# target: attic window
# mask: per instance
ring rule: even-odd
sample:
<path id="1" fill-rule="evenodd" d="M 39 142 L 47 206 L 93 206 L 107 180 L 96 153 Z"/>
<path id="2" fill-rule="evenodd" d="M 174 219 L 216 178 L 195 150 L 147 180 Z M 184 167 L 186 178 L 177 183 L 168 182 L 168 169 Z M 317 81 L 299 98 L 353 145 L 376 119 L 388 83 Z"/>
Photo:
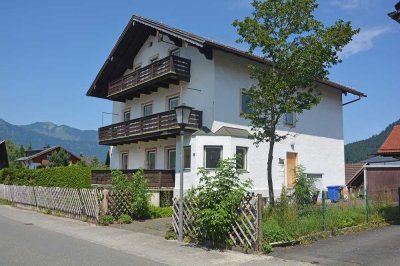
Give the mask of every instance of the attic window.
<path id="1" fill-rule="evenodd" d="M 151 40 L 148 45 L 148 47 L 152 47 L 153 43 Z"/>

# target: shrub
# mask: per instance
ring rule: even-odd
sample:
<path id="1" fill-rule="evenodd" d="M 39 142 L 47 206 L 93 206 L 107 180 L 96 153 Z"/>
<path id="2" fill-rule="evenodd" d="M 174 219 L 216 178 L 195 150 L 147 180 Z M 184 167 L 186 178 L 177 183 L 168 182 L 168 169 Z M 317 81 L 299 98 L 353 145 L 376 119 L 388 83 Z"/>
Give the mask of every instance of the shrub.
<path id="1" fill-rule="evenodd" d="M 170 225 L 167 230 L 166 232 L 165 239 L 168 240 L 173 240 L 177 239 L 174 229 L 173 229 L 172 225 Z"/>
<path id="2" fill-rule="evenodd" d="M 132 218 L 128 215 L 127 214 L 123 214 L 119 216 L 118 222 L 121 224 L 131 224 L 133 222 Z"/>
<path id="3" fill-rule="evenodd" d="M 315 182 L 314 178 L 310 177 L 309 178 L 305 172 L 305 168 L 301 165 L 298 165 L 295 170 L 295 174 L 296 178 L 294 186 L 294 193 L 293 195 L 296 203 L 301 206 L 307 205 L 312 203 L 312 196 L 316 193 L 316 189 L 314 184 Z"/>
<path id="4" fill-rule="evenodd" d="M 173 211 L 172 207 L 168 206 L 169 207 L 158 207 L 151 205 L 149 209 L 149 213 L 151 218 L 165 218 L 172 217 Z"/>
<path id="5" fill-rule="evenodd" d="M 205 169 L 200 169 L 198 173 L 200 176 L 200 182 L 197 188 L 192 189 L 188 194 L 189 200 L 193 201 L 195 206 L 193 212 L 196 216 L 196 226 L 201 235 L 195 236 L 201 241 L 211 241 L 211 243 L 216 245 L 221 244 L 225 244 L 228 239 L 228 235 L 231 228 L 231 224 L 236 217 L 236 209 L 239 205 L 245 193 L 251 186 L 251 180 L 241 181 L 239 177 L 240 173 L 236 168 L 236 158 L 227 159 L 219 161 L 214 175 Z"/>
<path id="6" fill-rule="evenodd" d="M 160 191 L 160 207 L 165 207 L 174 205 L 173 204 L 173 191 Z"/>
<path id="7" fill-rule="evenodd" d="M 140 169 L 133 174 L 132 179 L 130 186 L 131 192 L 133 196 L 133 201 L 131 205 L 131 210 L 132 214 L 135 218 L 142 219 L 149 217 L 149 206 L 150 194 L 147 185 L 147 181 L 144 175 L 143 169 Z"/>
<path id="8" fill-rule="evenodd" d="M 263 242 L 261 247 L 264 254 L 268 254 L 272 252 L 273 250 L 272 246 L 267 242 Z"/>
<path id="9" fill-rule="evenodd" d="M 69 164 L 70 154 L 63 149 L 62 148 L 57 152 L 53 152 L 49 157 L 49 161 L 51 166 L 57 167 L 64 166 L 68 166 Z"/>
<path id="10" fill-rule="evenodd" d="M 105 226 L 112 224 L 114 221 L 114 217 L 110 215 L 101 215 L 99 219 L 99 224 Z"/>

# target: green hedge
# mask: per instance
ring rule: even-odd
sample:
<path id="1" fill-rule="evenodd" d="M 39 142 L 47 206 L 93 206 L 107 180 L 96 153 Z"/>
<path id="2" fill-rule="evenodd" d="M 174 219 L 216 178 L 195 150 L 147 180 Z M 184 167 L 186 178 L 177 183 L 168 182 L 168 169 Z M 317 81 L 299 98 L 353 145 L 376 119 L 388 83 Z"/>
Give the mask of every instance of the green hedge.
<path id="1" fill-rule="evenodd" d="M 94 169 L 90 167 L 72 166 L 66 167 L 57 167 L 38 169 L 15 169 L 7 168 L 0 171 L 0 183 L 18 185 L 42 186 L 51 187 L 58 187 L 81 188 L 87 188 L 91 187 L 91 170 Z"/>

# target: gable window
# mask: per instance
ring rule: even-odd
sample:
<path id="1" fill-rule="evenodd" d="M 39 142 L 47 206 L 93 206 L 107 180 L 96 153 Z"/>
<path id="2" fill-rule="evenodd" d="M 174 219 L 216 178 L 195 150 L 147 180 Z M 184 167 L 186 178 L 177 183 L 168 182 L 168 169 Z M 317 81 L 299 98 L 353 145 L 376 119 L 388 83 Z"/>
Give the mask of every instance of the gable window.
<path id="1" fill-rule="evenodd" d="M 285 121 L 286 126 L 287 125 L 294 126 L 295 124 L 295 117 L 294 113 L 286 113 L 284 117 Z"/>
<path id="2" fill-rule="evenodd" d="M 180 56 L 180 49 L 178 48 L 174 48 L 176 49 L 172 49 L 170 52 L 170 55 L 175 56 Z"/>
<path id="3" fill-rule="evenodd" d="M 179 96 L 176 96 L 168 98 L 168 110 L 174 110 L 176 106 L 177 107 L 179 104 Z"/>
<path id="4" fill-rule="evenodd" d="M 149 169 L 155 169 L 156 167 L 156 150 L 148 150 L 146 153 L 146 168 Z"/>
<path id="5" fill-rule="evenodd" d="M 210 169 L 214 169 L 216 168 L 218 163 L 221 159 L 222 157 L 222 153 L 223 149 L 222 146 L 206 146 L 205 145 L 204 150 L 205 156 L 204 154 L 205 160 L 205 168 Z"/>
<path id="6" fill-rule="evenodd" d="M 143 105 L 143 116 L 148 116 L 153 114 L 153 106 L 150 102 L 150 104 Z"/>
<path id="7" fill-rule="evenodd" d="M 246 94 L 246 92 L 242 90 L 241 93 L 241 113 L 248 113 L 250 112 L 249 103 L 249 99 L 250 99 L 248 94 Z"/>
<path id="8" fill-rule="evenodd" d="M 123 115 L 123 121 L 125 122 L 130 120 L 130 110 L 128 110 L 124 112 Z"/>
<path id="9" fill-rule="evenodd" d="M 247 170 L 247 148 L 245 147 L 236 147 L 236 168 L 239 170 Z"/>
<path id="10" fill-rule="evenodd" d="M 185 146 L 184 149 L 184 168 L 186 169 L 190 169 L 191 167 L 191 146 Z"/>
<path id="11" fill-rule="evenodd" d="M 123 170 L 127 170 L 128 168 L 128 160 L 129 156 L 127 152 L 123 152 L 125 153 L 121 153 L 121 169 Z"/>
<path id="12" fill-rule="evenodd" d="M 168 149 L 167 152 L 167 168 L 173 170 L 171 169 L 175 169 L 176 159 L 176 149 Z"/>

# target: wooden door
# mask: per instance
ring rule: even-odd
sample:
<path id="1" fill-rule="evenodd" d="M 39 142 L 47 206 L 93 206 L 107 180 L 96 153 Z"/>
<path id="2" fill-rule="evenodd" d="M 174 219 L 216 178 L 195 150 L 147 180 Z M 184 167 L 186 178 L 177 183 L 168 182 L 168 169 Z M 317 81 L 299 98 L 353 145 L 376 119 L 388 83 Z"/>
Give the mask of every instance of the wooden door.
<path id="1" fill-rule="evenodd" d="M 292 189 L 295 181 L 295 169 L 297 165 L 297 153 L 293 153 L 289 152 L 287 154 L 286 166 L 287 165 L 286 173 L 287 179 L 287 187 Z"/>

